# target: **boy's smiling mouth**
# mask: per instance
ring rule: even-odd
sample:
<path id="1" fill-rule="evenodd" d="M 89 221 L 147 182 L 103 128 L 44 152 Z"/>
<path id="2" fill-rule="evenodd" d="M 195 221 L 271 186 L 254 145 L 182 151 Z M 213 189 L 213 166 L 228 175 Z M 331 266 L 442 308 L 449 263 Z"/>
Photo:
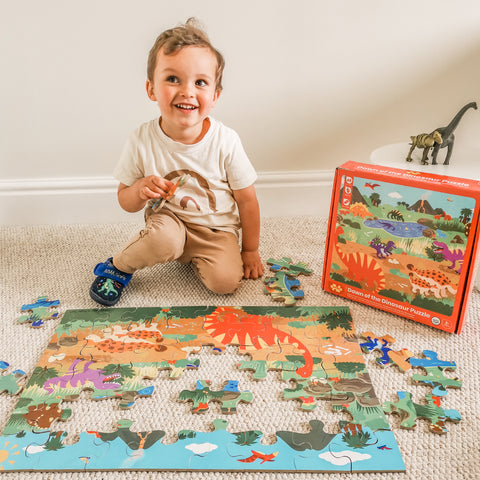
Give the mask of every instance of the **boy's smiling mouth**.
<path id="1" fill-rule="evenodd" d="M 176 104 L 175 107 L 182 110 L 194 110 L 198 108 L 197 106 L 189 104 Z"/>

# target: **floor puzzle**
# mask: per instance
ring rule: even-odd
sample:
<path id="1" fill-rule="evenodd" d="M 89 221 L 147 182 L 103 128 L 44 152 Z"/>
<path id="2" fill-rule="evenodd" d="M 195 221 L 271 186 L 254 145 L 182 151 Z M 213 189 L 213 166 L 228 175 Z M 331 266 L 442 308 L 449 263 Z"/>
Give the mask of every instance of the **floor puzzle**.
<path id="1" fill-rule="evenodd" d="M 129 308 L 67 310 L 23 390 L 0 439 L 0 472 L 21 471 L 171 470 L 220 471 L 388 472 L 405 471 L 405 466 L 382 407 L 373 389 L 348 307 L 222 306 Z M 207 345 L 220 363 L 229 345 L 238 346 L 238 354 L 250 356 L 238 365 L 241 374 L 258 380 L 260 386 L 269 371 L 296 386 L 286 389 L 278 381 L 278 390 L 266 392 L 273 397 L 295 402 L 311 417 L 307 431 L 300 425 L 290 431 L 274 425 L 275 443 L 262 443 L 263 432 L 257 428 L 239 432 L 231 431 L 225 418 L 209 418 L 208 404 L 211 399 L 221 402 L 223 415 L 246 415 L 257 399 L 242 387 L 242 383 L 228 378 L 214 378 L 211 384 L 201 375 L 200 360 L 194 357 Z M 156 379 L 161 369 L 169 373 L 157 381 L 171 382 L 182 375 L 186 368 L 199 379 L 190 390 L 179 390 L 176 399 L 165 399 L 167 409 L 186 408 L 180 401 L 193 401 L 193 408 L 203 412 L 211 428 L 204 432 L 194 428 L 180 430 L 174 443 L 163 443 L 166 427 L 161 425 L 148 431 L 134 431 L 132 420 L 118 417 L 116 426 L 109 431 L 94 424 L 94 415 L 84 415 L 85 430 L 75 437 L 69 434 L 69 421 L 76 416 L 75 401 L 85 389 L 89 391 L 88 403 L 94 413 L 97 403 L 106 399 L 116 400 L 112 410 L 131 409 L 141 413 L 143 398 L 157 395 L 154 386 L 145 386 L 145 379 Z M 325 432 L 324 425 L 338 414 L 334 412 L 348 412 L 349 420 L 339 416 L 337 432 Z M 319 401 L 331 403 L 331 417 L 326 420 L 315 406 Z M 244 402 L 242 413 L 234 411 L 239 401 Z"/>

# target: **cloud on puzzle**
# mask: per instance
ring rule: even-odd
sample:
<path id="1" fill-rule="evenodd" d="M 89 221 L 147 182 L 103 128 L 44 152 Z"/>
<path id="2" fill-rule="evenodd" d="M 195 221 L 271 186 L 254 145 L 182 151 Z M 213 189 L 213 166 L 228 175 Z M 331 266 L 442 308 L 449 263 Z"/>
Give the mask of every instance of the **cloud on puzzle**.
<path id="1" fill-rule="evenodd" d="M 184 447 L 187 449 L 191 450 L 194 454 L 199 455 L 205 454 L 210 452 L 218 448 L 218 446 L 210 443 L 204 443 L 200 444 L 190 444 Z"/>
<path id="2" fill-rule="evenodd" d="M 342 466 L 359 461 L 371 459 L 371 455 L 366 454 L 362 454 L 352 451 L 348 451 L 334 452 L 335 453 L 328 452 L 320 453 L 318 457 L 332 464 Z"/>

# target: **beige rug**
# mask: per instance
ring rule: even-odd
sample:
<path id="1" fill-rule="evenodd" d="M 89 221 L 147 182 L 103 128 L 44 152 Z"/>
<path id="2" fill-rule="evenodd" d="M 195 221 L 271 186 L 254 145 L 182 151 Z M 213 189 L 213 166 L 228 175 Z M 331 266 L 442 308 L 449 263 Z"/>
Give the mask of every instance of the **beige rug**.
<path id="1" fill-rule="evenodd" d="M 436 350 L 442 360 L 455 360 L 458 366 L 456 374 L 463 380 L 463 389 L 450 391 L 442 406 L 459 410 L 463 418 L 459 424 L 447 422 L 447 435 L 436 435 L 428 431 L 428 422 L 421 420 L 413 431 L 400 429 L 397 416 L 388 416 L 407 467 L 407 474 L 310 474 L 159 472 L 23 473 L 0 473 L 0 480 L 27 479 L 43 480 L 76 479 L 243 479 L 373 479 L 396 480 L 480 479 L 480 330 L 479 325 L 480 293 L 475 290 L 471 298 L 467 322 L 461 335 L 451 335 L 323 292 L 321 288 L 322 267 L 325 243 L 326 218 L 298 218 L 263 219 L 261 242 L 261 258 L 289 256 L 295 261 L 306 261 L 314 271 L 313 276 L 300 278 L 305 292 L 304 305 L 349 305 L 357 333 L 369 330 L 379 334 L 389 334 L 396 338 L 398 348 L 406 347 L 418 356 L 425 349 Z M 0 227 L 0 299 L 0 358 L 30 374 L 55 330 L 58 320 L 48 320 L 43 328 L 34 329 L 16 322 L 21 304 L 33 302 L 40 294 L 61 301 L 61 310 L 97 307 L 88 294 L 94 265 L 108 257 L 139 228 L 134 225 Z M 208 430 L 212 419 L 222 415 L 215 406 L 205 415 L 191 417 L 188 404 L 181 404 L 174 409 L 168 407 L 174 392 L 191 387 L 192 377 L 187 373 L 173 382 L 160 382 L 153 397 L 137 402 L 132 410 L 120 411 L 115 400 L 98 401 L 93 412 L 86 392 L 71 408 L 75 411 L 68 428 L 81 432 L 91 420 L 103 431 L 113 430 L 117 417 L 128 418 L 134 421 L 133 429 L 138 431 L 167 425 L 166 442 L 175 442 L 175 433 L 188 426 L 201 430 Z M 189 268 L 178 263 L 154 268 L 137 273 L 117 307 L 192 305 L 271 305 L 272 301 L 263 291 L 263 281 L 245 281 L 240 290 L 231 296 L 219 296 L 210 293 L 198 282 Z M 314 415 L 325 422 L 327 431 L 337 432 L 338 420 L 349 416 L 330 412 L 320 403 L 314 413 L 301 411 L 295 401 L 267 401 L 262 395 L 264 385 L 278 386 L 281 381 L 276 372 L 270 372 L 262 384 L 253 381 L 248 373 L 235 371 L 235 365 L 239 357 L 234 349 L 229 349 L 227 360 L 220 366 L 222 375 L 240 375 L 243 388 L 252 390 L 261 399 L 256 407 L 240 405 L 240 414 L 227 417 L 232 432 L 259 426 L 265 435 L 263 441 L 274 443 L 274 430 L 304 428 L 308 432 L 308 422 Z M 396 401 L 396 390 L 410 390 L 417 402 L 428 392 L 428 388 L 411 384 L 411 373 L 401 374 L 395 367 L 383 369 L 375 364 L 374 355 L 368 355 L 367 362 L 376 392 L 382 401 Z M 0 432 L 16 404 L 16 397 L 0 393 Z M 218 364 L 207 351 L 201 354 L 201 365 L 206 377 L 218 374 Z"/>

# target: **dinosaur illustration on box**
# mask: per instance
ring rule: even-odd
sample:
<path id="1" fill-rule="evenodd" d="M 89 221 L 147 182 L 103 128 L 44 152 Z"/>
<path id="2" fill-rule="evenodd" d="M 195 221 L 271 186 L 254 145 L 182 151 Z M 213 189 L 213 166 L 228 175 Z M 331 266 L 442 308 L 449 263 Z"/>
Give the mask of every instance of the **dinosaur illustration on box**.
<path id="1" fill-rule="evenodd" d="M 359 282 L 365 280 L 368 288 L 377 292 L 385 287 L 385 277 L 381 268 L 375 259 L 361 252 L 349 252 L 349 253 L 342 251 L 338 240 L 338 236 L 345 231 L 339 225 L 336 230 L 336 234 L 335 249 L 341 260 L 348 269 L 347 275 L 349 279 Z"/>
<path id="2" fill-rule="evenodd" d="M 378 258 L 382 259 L 392 255 L 392 251 L 397 248 L 394 242 L 390 240 L 386 244 L 381 241 L 379 237 L 376 237 L 370 241 L 369 245 L 376 250 L 377 259 Z"/>
<path id="3" fill-rule="evenodd" d="M 434 241 L 433 244 L 434 253 L 441 253 L 445 259 L 451 262 L 449 268 L 455 270 L 455 272 L 460 274 L 462 269 L 464 257 L 464 252 L 460 249 L 450 250 L 446 244 L 442 242 Z"/>

